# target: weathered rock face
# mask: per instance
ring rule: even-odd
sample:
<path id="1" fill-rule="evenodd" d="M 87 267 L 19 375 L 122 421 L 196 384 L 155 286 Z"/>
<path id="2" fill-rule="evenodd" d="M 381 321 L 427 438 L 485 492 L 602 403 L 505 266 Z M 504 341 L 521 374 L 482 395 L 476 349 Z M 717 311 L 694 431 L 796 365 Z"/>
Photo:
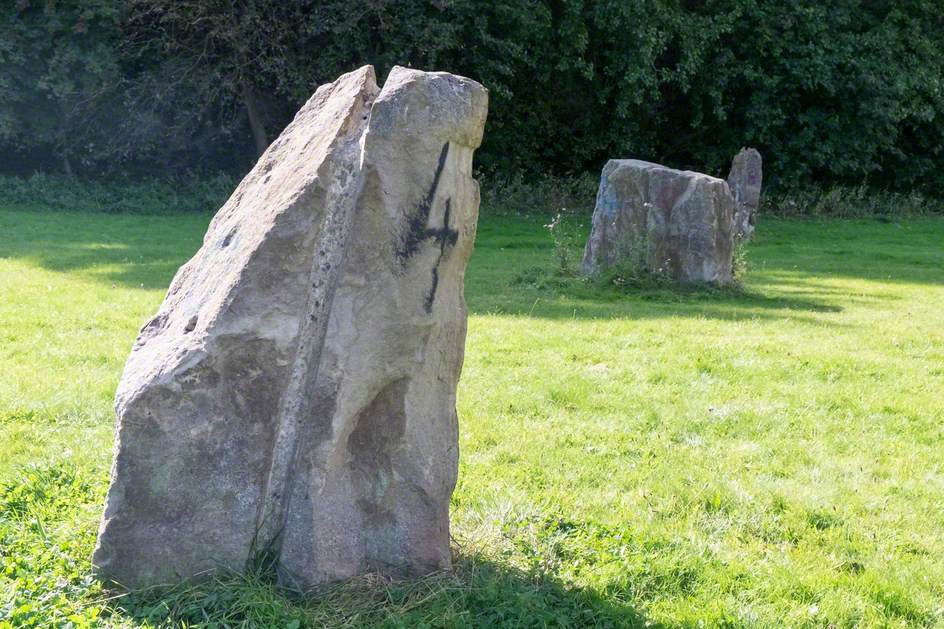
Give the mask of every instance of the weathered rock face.
<path id="1" fill-rule="evenodd" d="M 726 283 L 732 281 L 733 229 L 734 201 L 724 180 L 689 171 L 680 171 L 640 160 L 610 160 L 603 169 L 593 217 L 591 234 L 585 249 L 583 268 L 585 273 L 592 274 L 603 268 L 622 266 L 667 275 L 681 282 L 699 282 Z"/>
<path id="2" fill-rule="evenodd" d="M 98 575 L 128 587 L 177 582 L 222 567 L 241 571 L 249 561 L 273 561 L 284 580 L 302 587 L 371 570 L 415 575 L 449 567 L 448 505 L 457 474 L 456 387 L 462 363 L 466 325 L 462 278 L 474 241 L 479 195 L 471 170 L 473 150 L 481 143 L 488 93 L 477 83 L 457 76 L 394 68 L 381 91 L 369 65 L 318 89 L 213 219 L 200 250 L 177 274 L 157 315 L 143 327 L 128 361 L 117 392 L 118 425 L 112 478 L 93 562 Z"/>
<path id="3" fill-rule="evenodd" d="M 735 209 L 734 220 L 736 237 L 743 239 L 750 239 L 753 234 L 756 216 L 759 207 L 762 183 L 762 155 L 754 148 L 742 148 L 734 158 L 727 180 L 728 185 L 735 200 Z"/>

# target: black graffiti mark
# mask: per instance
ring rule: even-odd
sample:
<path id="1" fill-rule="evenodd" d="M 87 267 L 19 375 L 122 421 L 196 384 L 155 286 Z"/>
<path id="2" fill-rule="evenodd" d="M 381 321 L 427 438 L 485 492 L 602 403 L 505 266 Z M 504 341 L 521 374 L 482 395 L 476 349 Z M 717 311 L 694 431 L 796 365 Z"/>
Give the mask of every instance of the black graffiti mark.
<path id="1" fill-rule="evenodd" d="M 442 226 L 438 228 L 428 227 L 429 217 L 449 150 L 448 141 L 441 151 L 431 187 L 426 195 L 409 219 L 405 236 L 397 255 L 403 265 L 418 252 L 423 242 L 432 239 L 439 247 L 439 255 L 431 271 L 431 287 L 426 297 L 424 305 L 426 312 L 430 314 L 438 285 L 438 267 L 445 254 L 447 246 L 455 245 L 458 238 L 458 231 L 450 227 L 451 198 L 446 198 Z"/>
<path id="2" fill-rule="evenodd" d="M 447 245 L 452 246 L 457 242 L 458 232 L 449 228 L 451 209 L 451 197 L 445 203 L 443 223 L 443 227 L 437 230 L 428 230 L 432 235 L 435 241 L 439 243 L 440 249 L 439 255 L 432 269 L 432 284 L 425 301 L 425 309 L 427 313 L 431 313 L 432 307 L 439 281 L 438 272 L 438 267 L 444 256 Z"/>
<path id="3" fill-rule="evenodd" d="M 430 212 L 449 151 L 448 141 L 443 147 L 441 151 L 431 187 L 424 198 L 419 204 L 408 220 L 407 228 L 401 246 L 397 252 L 398 256 L 403 264 L 419 250 L 421 244 L 429 237 L 428 226 Z"/>

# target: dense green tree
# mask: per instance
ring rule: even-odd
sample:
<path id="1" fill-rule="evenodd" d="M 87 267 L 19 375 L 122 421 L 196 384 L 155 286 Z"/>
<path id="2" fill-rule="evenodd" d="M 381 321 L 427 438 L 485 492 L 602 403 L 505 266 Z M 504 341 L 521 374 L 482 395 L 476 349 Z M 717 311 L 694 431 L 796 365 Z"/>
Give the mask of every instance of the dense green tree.
<path id="1" fill-rule="evenodd" d="M 478 167 L 501 174 L 597 171 L 607 158 L 634 156 L 724 174 L 731 156 L 744 144 L 761 149 L 769 181 L 782 185 L 854 183 L 939 190 L 944 182 L 944 19 L 939 0 L 841 0 L 825 3 L 814 0 L 239 0 L 22 0 L 0 11 L 0 148 L 13 157 L 0 163 L 2 171 L 79 167 L 85 172 L 245 169 L 318 85 L 367 62 L 375 65 L 381 81 L 394 64 L 456 72 L 482 81 L 491 91 L 491 107 Z"/>
<path id="2" fill-rule="evenodd" d="M 257 155 L 266 149 L 270 140 L 260 95 L 269 93 L 290 94 L 298 86 L 298 60 L 293 53 L 295 44 L 308 16 L 303 3 L 274 0 L 133 0 L 129 3 L 124 28 L 126 54 L 145 69 L 138 81 L 147 80 L 155 92 L 163 90 L 176 94 L 181 85 L 208 109 L 221 105 L 238 105 L 245 113 Z M 153 69 L 147 70 L 149 62 L 153 62 Z"/>
<path id="3" fill-rule="evenodd" d="M 944 121 L 944 12 L 939 2 L 918 0 L 908 2 L 845 0 L 823 3 L 816 0 L 708 0 L 695 11 L 704 16 L 727 16 L 723 34 L 706 57 L 704 70 L 691 76 L 692 82 L 668 117 L 687 122 L 686 145 L 666 148 L 666 152 L 719 170 L 726 165 L 726 157 L 746 143 L 761 147 L 770 173 L 798 182 L 868 182 L 898 186 L 910 186 L 940 175 Z"/>
<path id="4" fill-rule="evenodd" d="M 94 161 L 101 139 L 108 136 L 109 115 L 114 113 L 116 96 L 122 77 L 118 59 L 118 7 L 113 0 L 46 2 L 22 0 L 15 3 L 5 2 L 0 10 L 0 142 L 6 149 L 5 169 L 20 171 L 52 160 L 68 174 L 72 174 L 76 161 Z"/>

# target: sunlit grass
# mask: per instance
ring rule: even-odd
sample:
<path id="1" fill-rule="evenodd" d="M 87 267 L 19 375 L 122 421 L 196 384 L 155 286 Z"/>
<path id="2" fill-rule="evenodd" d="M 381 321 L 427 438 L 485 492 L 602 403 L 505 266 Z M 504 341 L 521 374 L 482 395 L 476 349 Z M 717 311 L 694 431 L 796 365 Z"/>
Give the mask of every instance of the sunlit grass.
<path id="1" fill-rule="evenodd" d="M 466 282 L 470 316 L 466 361 L 459 392 L 461 470 L 452 508 L 458 570 L 413 584 L 361 579 L 301 599 L 247 577 L 109 601 L 89 576 L 89 561 L 110 462 L 114 388 L 138 327 L 155 310 L 176 268 L 197 248 L 209 217 L 0 211 L 0 618 L 14 626 L 117 625 L 218 622 L 223 626 L 418 626 L 623 626 L 632 624 L 770 626 L 942 626 L 944 610 L 944 221 L 763 221 L 748 254 L 749 272 L 740 291 L 679 291 L 660 286 L 621 289 L 552 276 L 552 242 L 541 218 L 484 217 Z"/>

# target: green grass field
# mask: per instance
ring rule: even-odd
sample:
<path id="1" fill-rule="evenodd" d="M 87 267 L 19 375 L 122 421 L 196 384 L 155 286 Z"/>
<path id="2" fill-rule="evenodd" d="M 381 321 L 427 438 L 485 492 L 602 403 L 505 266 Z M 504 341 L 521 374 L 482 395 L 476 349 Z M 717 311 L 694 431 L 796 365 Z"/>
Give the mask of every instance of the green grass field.
<path id="1" fill-rule="evenodd" d="M 194 587 L 111 598 L 90 577 L 90 558 L 110 465 L 114 389 L 139 325 L 156 309 L 174 272 L 198 247 L 210 216 L 131 216 L 62 212 L 21 212 L 0 209 L 0 627 L 177 626 L 591 627 L 596 626 L 899 626 L 944 627 L 944 218 L 902 221 L 764 220 L 748 253 L 749 270 L 742 290 L 681 292 L 658 286 L 614 288 L 552 278 L 554 247 L 541 218 L 483 217 L 467 281 L 470 320 L 466 362 L 459 392 L 461 470 L 453 501 L 456 571 L 408 584 L 367 577 L 299 597 L 255 578 L 230 576 Z"/>

